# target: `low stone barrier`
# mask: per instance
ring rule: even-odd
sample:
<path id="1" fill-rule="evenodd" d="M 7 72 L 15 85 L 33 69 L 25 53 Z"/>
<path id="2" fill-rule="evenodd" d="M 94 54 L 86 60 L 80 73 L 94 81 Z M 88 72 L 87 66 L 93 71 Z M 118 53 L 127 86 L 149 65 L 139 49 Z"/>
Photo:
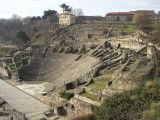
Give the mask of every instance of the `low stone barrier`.
<path id="1" fill-rule="evenodd" d="M 78 95 L 77 93 L 74 97 L 75 98 L 83 101 L 91 104 L 96 106 L 100 106 L 102 104 L 100 102 L 94 101 L 86 97 Z"/>

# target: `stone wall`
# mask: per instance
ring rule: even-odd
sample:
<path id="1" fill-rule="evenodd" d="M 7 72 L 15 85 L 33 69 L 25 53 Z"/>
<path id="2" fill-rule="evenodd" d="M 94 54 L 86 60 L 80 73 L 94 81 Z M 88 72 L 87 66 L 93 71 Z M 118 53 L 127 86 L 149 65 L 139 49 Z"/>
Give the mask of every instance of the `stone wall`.
<path id="1" fill-rule="evenodd" d="M 123 48 L 136 49 L 136 50 L 142 47 L 142 43 L 138 42 L 139 41 L 135 41 L 128 39 L 113 39 L 110 41 L 113 46 L 118 46 L 120 44 L 121 47 Z"/>
<path id="2" fill-rule="evenodd" d="M 77 114 L 75 115 L 84 114 L 92 114 L 93 106 L 92 104 L 86 102 L 81 100 L 74 97 L 68 102 L 74 106 L 73 108 L 75 109 L 70 110 L 75 113 Z"/>
<path id="3" fill-rule="evenodd" d="M 6 69 L 2 67 L 0 67 L 0 77 L 1 79 L 5 79 L 9 77 Z"/>
<path id="4" fill-rule="evenodd" d="M 127 48 L 137 50 L 144 46 L 143 42 L 141 41 L 143 40 L 138 40 L 138 38 L 132 37 L 134 38 L 130 37 L 128 38 L 112 38 L 109 40 L 112 46 L 116 46 L 116 48 L 119 44 L 122 48 Z"/>
<path id="5" fill-rule="evenodd" d="M 100 102 L 94 101 L 86 97 L 78 95 L 77 93 L 74 97 L 75 98 L 83 101 L 91 104 L 96 106 L 100 106 L 102 104 Z"/>
<path id="6" fill-rule="evenodd" d="M 95 41 L 84 41 L 70 42 L 66 42 L 66 46 L 73 47 L 74 46 L 75 47 L 79 47 L 85 45 L 86 46 L 90 46 L 94 44 L 97 44 L 98 45 L 100 41 L 96 40 L 98 41 L 93 40 Z"/>

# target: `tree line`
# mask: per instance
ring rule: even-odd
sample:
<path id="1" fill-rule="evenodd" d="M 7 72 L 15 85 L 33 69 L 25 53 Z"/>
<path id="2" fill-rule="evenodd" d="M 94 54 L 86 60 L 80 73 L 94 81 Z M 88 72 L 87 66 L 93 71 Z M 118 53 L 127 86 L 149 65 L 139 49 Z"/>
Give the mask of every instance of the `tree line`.
<path id="1" fill-rule="evenodd" d="M 21 42 L 26 42 L 26 38 L 28 38 L 28 40 L 30 40 L 29 36 L 27 32 L 31 31 L 33 27 L 35 33 L 39 29 L 41 25 L 41 23 L 52 24 L 56 24 L 60 21 L 58 19 L 58 15 L 59 13 L 55 10 L 47 10 L 46 12 L 45 10 L 42 16 L 36 16 L 23 18 L 17 15 L 13 15 L 10 19 L 0 19 L 0 42 L 9 42 L 16 43 L 18 42 L 20 38 L 18 37 L 17 39 L 18 34 L 22 33 L 22 34 L 21 38 L 24 34 L 24 37 Z M 59 6 L 63 9 L 63 12 L 69 12 L 75 15 L 76 16 L 83 16 L 83 12 L 82 9 L 74 9 L 68 5 L 64 3 Z M 38 27 L 37 28 L 33 26 L 40 26 Z M 26 31 L 24 31 L 24 28 L 26 28 Z M 47 29 L 45 28 L 43 27 L 43 29 Z M 47 24 L 46 28 L 48 26 Z"/>
<path id="2" fill-rule="evenodd" d="M 35 26 L 34 24 L 38 24 L 38 22 L 42 22 L 47 24 L 48 23 L 55 24 L 53 23 L 58 23 L 58 15 L 57 11 L 53 10 L 47 10 L 46 12 L 45 10 L 42 16 L 36 16 L 23 18 L 17 15 L 13 15 L 10 19 L 0 19 L 0 42 L 17 44 L 21 46 L 22 46 L 28 42 L 30 41 L 30 36 L 26 34 L 31 31 L 29 30 L 27 32 L 27 30 L 30 26 L 30 29 L 34 26 Z M 41 25 L 40 23 L 39 26 Z M 35 25 L 37 26 L 39 25 Z M 26 32 L 25 30 L 26 28 Z"/>
<path id="3" fill-rule="evenodd" d="M 141 36 L 142 38 L 142 40 L 143 38 L 145 42 L 150 42 L 156 44 L 158 44 L 160 41 L 159 34 L 160 36 L 160 12 L 157 14 L 156 15 L 154 11 L 149 11 L 151 12 L 140 12 L 136 14 L 135 13 L 134 19 L 135 20 L 133 20 L 135 24 L 137 27 L 137 29 L 145 33 L 146 33 L 147 36 Z"/>

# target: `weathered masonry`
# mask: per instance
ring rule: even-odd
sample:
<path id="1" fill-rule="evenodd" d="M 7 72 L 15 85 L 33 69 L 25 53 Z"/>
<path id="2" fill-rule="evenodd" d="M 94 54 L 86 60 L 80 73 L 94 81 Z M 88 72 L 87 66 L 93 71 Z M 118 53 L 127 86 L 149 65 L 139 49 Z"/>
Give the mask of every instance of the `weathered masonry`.
<path id="1" fill-rule="evenodd" d="M 106 14 L 106 20 L 109 21 L 114 21 L 127 22 L 132 22 L 134 14 L 135 13 L 129 12 L 113 12 Z"/>
<path id="2" fill-rule="evenodd" d="M 69 13 L 63 13 L 59 15 L 59 24 L 63 26 L 66 26 L 71 25 L 75 23 L 75 16 L 73 14 Z"/>

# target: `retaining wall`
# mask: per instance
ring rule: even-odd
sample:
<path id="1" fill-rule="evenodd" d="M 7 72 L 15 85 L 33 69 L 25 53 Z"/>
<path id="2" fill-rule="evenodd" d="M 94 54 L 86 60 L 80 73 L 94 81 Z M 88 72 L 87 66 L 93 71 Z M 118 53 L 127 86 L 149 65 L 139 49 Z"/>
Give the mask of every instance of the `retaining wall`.
<path id="1" fill-rule="evenodd" d="M 144 43 L 136 41 L 129 39 L 113 39 L 109 42 L 114 46 L 118 46 L 120 44 L 121 47 L 124 48 L 135 49 L 136 50 L 141 48 L 143 44 Z"/>
<path id="2" fill-rule="evenodd" d="M 102 104 L 100 102 L 94 101 L 86 97 L 81 96 L 77 94 L 73 97 L 75 98 L 83 101 L 91 104 L 96 106 L 100 106 Z"/>

